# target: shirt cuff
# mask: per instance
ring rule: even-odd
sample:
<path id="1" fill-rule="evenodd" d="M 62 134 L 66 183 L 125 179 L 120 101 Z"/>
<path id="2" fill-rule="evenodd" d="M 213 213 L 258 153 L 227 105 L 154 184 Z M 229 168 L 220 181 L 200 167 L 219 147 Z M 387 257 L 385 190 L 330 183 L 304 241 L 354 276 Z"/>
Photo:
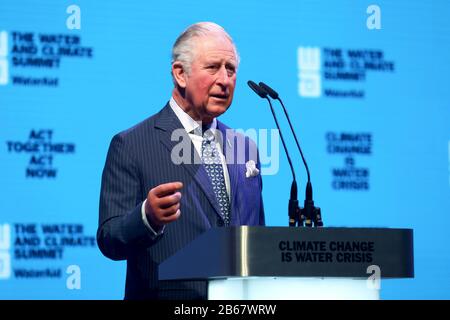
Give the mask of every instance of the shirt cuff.
<path id="1" fill-rule="evenodd" d="M 152 235 L 153 239 L 154 239 L 163 234 L 165 227 L 165 225 L 157 232 L 153 229 L 148 220 L 145 211 L 145 205 L 147 200 L 146 198 L 142 204 L 141 209 L 142 218 L 144 225 L 148 228 Z"/>

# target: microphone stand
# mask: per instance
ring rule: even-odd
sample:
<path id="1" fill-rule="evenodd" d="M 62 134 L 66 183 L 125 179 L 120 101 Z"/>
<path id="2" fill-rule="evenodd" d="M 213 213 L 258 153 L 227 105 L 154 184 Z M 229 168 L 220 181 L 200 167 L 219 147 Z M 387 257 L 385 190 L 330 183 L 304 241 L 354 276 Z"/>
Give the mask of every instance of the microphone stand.
<path id="1" fill-rule="evenodd" d="M 299 210 L 298 198 L 297 189 L 297 184 L 295 174 L 290 156 L 289 155 L 281 130 L 270 99 L 266 95 L 265 99 L 266 98 L 269 103 L 271 111 L 280 134 L 280 137 L 290 166 L 293 177 L 293 180 L 291 185 L 290 196 L 288 207 L 289 222 L 289 226 L 296 226 L 296 221 L 300 211 Z"/>
<path id="2" fill-rule="evenodd" d="M 296 178 L 295 173 L 290 156 L 287 149 L 278 121 L 271 102 L 269 98 L 267 97 L 267 93 L 260 88 L 257 84 L 252 81 L 247 81 L 249 87 L 258 95 L 262 98 L 266 98 L 269 103 L 270 108 L 277 127 L 279 131 L 283 147 L 287 157 L 288 163 L 289 163 L 293 179 L 291 186 L 290 193 L 290 197 L 288 205 L 289 226 L 296 226 L 298 218 L 300 211 L 298 203 L 298 192 Z"/>
<path id="3" fill-rule="evenodd" d="M 312 184 L 311 184 L 309 168 L 305 159 L 289 116 L 287 110 L 277 92 L 263 82 L 259 82 L 259 87 L 272 98 L 279 101 L 282 107 L 289 124 L 292 133 L 306 170 L 308 179 L 305 193 L 304 208 L 298 208 L 296 217 L 294 225 L 310 227 L 314 226 L 317 227 L 323 227 L 322 217 L 320 208 L 314 205 Z M 290 218 L 290 226 L 291 224 L 291 215 Z"/>

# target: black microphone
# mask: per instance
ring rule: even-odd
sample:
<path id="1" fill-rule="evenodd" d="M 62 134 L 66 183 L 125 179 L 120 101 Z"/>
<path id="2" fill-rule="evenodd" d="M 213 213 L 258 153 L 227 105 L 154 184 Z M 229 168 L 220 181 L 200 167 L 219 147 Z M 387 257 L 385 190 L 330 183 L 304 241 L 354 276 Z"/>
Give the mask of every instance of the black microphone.
<path id="1" fill-rule="evenodd" d="M 316 208 L 314 205 L 312 184 L 311 184 L 309 167 L 308 166 L 302 151 L 294 129 L 287 111 L 278 93 L 266 84 L 260 81 L 259 86 L 265 94 L 270 96 L 271 98 L 279 101 L 283 109 L 285 115 L 288 121 L 290 128 L 295 140 L 297 147 L 299 151 L 307 173 L 307 179 L 308 179 L 306 187 L 305 194 L 304 208 L 301 210 L 303 214 L 300 220 L 301 222 L 304 218 L 306 226 L 312 226 L 312 221 L 317 226 L 323 226 L 323 223 L 320 211 L 320 208 Z"/>
<path id="2" fill-rule="evenodd" d="M 277 127 L 279 131 L 282 144 L 286 154 L 290 167 L 293 178 L 293 181 L 291 185 L 290 196 L 288 207 L 289 219 L 289 226 L 295 226 L 298 214 L 299 213 L 297 185 L 295 173 L 290 156 L 287 149 L 278 121 L 271 102 L 269 98 L 267 97 L 267 93 L 263 90 L 253 81 L 249 80 L 247 83 L 252 90 L 259 96 L 264 99 L 265 98 L 269 103 L 271 111 Z"/>

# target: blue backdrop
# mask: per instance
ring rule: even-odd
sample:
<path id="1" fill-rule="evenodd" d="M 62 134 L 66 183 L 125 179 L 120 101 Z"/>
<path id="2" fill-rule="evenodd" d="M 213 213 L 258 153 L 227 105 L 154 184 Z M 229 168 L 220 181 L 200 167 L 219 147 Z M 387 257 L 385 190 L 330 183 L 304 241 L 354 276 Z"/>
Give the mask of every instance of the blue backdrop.
<path id="1" fill-rule="evenodd" d="M 450 92 L 448 88 L 450 41 L 449 3 L 445 1 L 310 1 L 302 0 L 277 2 L 237 1 L 219 6 L 208 1 L 134 1 L 47 1 L 1 0 L 0 5 L 0 299 L 122 299 L 124 290 L 126 263 L 111 261 L 102 256 L 95 243 L 101 174 L 110 140 L 114 134 L 131 126 L 158 111 L 169 99 L 172 86 L 170 74 L 170 55 L 173 41 L 188 25 L 200 21 L 213 21 L 223 26 L 233 37 L 242 58 L 232 108 L 220 118 L 231 127 L 256 130 L 259 145 L 265 141 L 263 132 L 275 128 L 268 106 L 247 88 L 247 80 L 265 81 L 278 89 L 290 113 L 311 169 L 316 202 L 322 209 L 326 226 L 414 228 L 416 279 L 382 281 L 382 299 L 450 299 L 449 215 L 450 209 Z M 264 167 L 264 196 L 267 225 L 286 226 L 290 173 L 286 159 L 276 139 L 269 139 L 269 149 Z M 306 180 L 300 157 L 294 152 L 297 173 L 302 181 Z M 288 145 L 294 150 L 294 142 L 286 132 Z M 282 125 L 287 128 L 287 123 L 278 111 Z"/>

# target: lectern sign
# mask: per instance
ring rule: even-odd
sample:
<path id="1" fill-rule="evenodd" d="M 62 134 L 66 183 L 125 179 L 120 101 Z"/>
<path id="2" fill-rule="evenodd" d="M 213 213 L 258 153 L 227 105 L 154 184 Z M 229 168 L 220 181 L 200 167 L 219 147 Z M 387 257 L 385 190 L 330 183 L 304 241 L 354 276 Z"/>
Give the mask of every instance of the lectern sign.
<path id="1" fill-rule="evenodd" d="M 279 242 L 279 249 L 281 253 L 281 262 L 303 262 L 326 263 L 359 263 L 364 262 L 373 263 L 373 253 L 375 250 L 375 243 L 372 241 L 282 241 Z"/>

